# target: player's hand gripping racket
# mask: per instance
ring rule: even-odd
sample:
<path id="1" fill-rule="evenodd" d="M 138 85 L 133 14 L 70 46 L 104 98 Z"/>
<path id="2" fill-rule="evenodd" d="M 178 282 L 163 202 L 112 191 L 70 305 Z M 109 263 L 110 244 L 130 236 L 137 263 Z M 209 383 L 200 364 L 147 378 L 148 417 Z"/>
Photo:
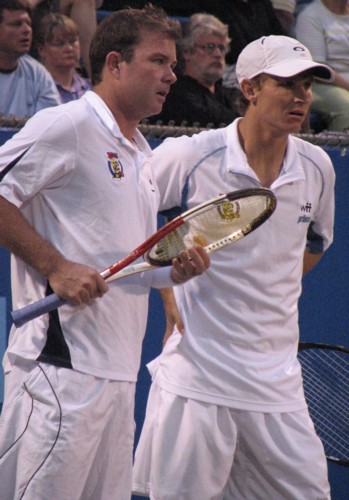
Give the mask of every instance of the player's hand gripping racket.
<path id="1" fill-rule="evenodd" d="M 349 466 L 349 349 L 343 347 L 323 344 L 309 343 L 300 343 L 298 357 L 302 367 L 303 381 L 305 394 L 311 416 L 318 435 L 322 441 L 327 459 L 341 465 Z"/>
<path id="2" fill-rule="evenodd" d="M 268 219 L 275 209 L 276 205 L 276 198 L 270 190 L 264 189 L 246 189 L 221 195 L 193 208 L 172 220 L 128 255 L 100 273 L 105 280 L 119 279 L 125 276 L 149 270 L 159 266 L 167 266 L 172 264 L 173 259 L 178 257 L 180 252 L 198 244 L 202 245 L 209 254 L 234 242 L 249 234 Z M 56 295 L 52 294 L 28 306 L 12 312 L 12 317 L 16 326 L 20 326 L 32 319 L 50 311 L 66 303 L 67 302 Z M 142 256 L 145 262 L 131 266 L 133 262 Z"/>

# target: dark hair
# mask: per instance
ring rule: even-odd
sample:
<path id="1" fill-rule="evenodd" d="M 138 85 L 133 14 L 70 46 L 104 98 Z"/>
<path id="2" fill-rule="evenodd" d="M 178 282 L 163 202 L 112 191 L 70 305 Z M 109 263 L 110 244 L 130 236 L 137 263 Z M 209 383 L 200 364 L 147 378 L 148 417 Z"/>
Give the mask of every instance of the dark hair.
<path id="1" fill-rule="evenodd" d="M 140 43 L 144 32 L 159 32 L 168 35 L 170 39 L 177 41 L 181 34 L 181 28 L 179 22 L 168 17 L 164 10 L 151 4 L 147 4 L 143 9 L 135 9 L 129 8 L 114 12 L 103 19 L 98 26 L 91 43 L 90 50 L 91 80 L 94 85 L 100 83 L 103 69 L 107 55 L 112 51 L 116 51 L 120 52 L 126 62 L 131 62 L 135 46 Z"/>
<path id="2" fill-rule="evenodd" d="M 70 35 L 78 37 L 79 35 L 79 31 L 78 27 L 74 21 L 70 18 L 62 14 L 54 13 L 49 13 L 41 18 L 38 23 L 36 27 L 35 34 L 35 44 L 41 48 L 46 42 L 52 42 L 54 38 L 55 34 L 55 30 L 61 31 L 64 35 L 68 36 Z"/>
<path id="3" fill-rule="evenodd" d="M 26 11 L 30 16 L 31 14 L 31 9 L 27 1 L 28 0 L 0 0 L 0 24 L 3 20 L 3 10 L 16 11 Z"/>

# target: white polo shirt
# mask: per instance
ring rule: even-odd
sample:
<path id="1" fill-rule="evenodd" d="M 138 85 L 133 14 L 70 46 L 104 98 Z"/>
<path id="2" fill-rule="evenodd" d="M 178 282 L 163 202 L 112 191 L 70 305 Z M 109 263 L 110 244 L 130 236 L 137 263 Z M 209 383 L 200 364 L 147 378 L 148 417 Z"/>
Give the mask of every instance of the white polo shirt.
<path id="1" fill-rule="evenodd" d="M 334 210 L 334 171 L 328 155 L 320 148 L 290 136 L 286 155 L 280 175 L 270 187 L 278 199 L 276 211 L 267 222 L 245 238 L 211 256 L 211 268 L 203 275 L 175 289 L 175 293 L 184 325 L 184 335 L 172 337 L 160 359 L 158 379 L 164 389 L 179 395 L 230 407 L 259 411 L 291 411 L 305 407 L 300 368 L 297 358 L 298 332 L 298 301 L 301 291 L 302 266 L 305 247 L 315 254 L 325 251 L 332 241 Z M 238 120 L 228 127 L 201 133 L 190 138 L 168 139 L 155 150 L 152 162 L 161 197 L 160 207 L 164 210 L 179 206 L 184 210 L 222 193 L 246 188 L 261 187 L 258 179 L 249 165 L 238 140 L 237 127 Z"/>
<path id="2" fill-rule="evenodd" d="M 151 151 L 147 142 L 137 130 L 135 137 L 137 149 L 122 135 L 109 109 L 94 92 L 88 92 L 79 100 L 39 112 L 28 122 L 26 126 L 0 149 L 0 194 L 19 207 L 28 221 L 68 259 L 102 270 L 123 257 L 140 244 L 156 230 L 156 217 L 159 197 L 148 160 Z M 44 315 L 17 329 L 12 328 L 6 359 L 13 362 L 16 356 L 40 360 L 110 379 L 135 381 L 139 367 L 142 340 L 146 326 L 148 303 L 148 294 L 152 273 L 145 273 L 146 280 L 121 280 L 111 284 L 109 292 L 89 306 L 62 306 L 56 314 Z M 12 272 L 13 308 L 19 308 L 45 296 L 48 280 L 17 258 L 12 257 Z"/>

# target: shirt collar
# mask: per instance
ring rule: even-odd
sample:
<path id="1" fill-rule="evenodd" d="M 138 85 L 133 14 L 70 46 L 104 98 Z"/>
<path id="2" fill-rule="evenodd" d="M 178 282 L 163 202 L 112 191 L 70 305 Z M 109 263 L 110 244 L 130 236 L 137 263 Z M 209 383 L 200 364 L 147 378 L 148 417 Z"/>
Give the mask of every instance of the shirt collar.
<path id="1" fill-rule="evenodd" d="M 239 173 L 256 177 L 256 175 L 251 167 L 249 166 L 246 155 L 240 144 L 238 129 L 238 123 L 243 118 L 237 118 L 232 124 L 227 127 L 228 157 L 228 162 L 227 169 L 232 172 Z M 288 183 L 291 180 L 304 180 L 305 176 L 294 138 L 290 135 L 288 139 L 288 143 L 286 153 L 280 173 L 279 179 L 286 175 Z"/>
<path id="2" fill-rule="evenodd" d="M 87 91 L 82 97 L 82 99 L 86 99 L 92 107 L 99 118 L 103 124 L 110 132 L 114 136 L 129 145 L 131 144 L 125 136 L 122 133 L 111 111 L 102 98 L 93 91 Z M 138 129 L 136 129 L 134 139 L 139 148 L 146 156 L 150 156 L 152 151 L 148 143 L 144 137 Z"/>

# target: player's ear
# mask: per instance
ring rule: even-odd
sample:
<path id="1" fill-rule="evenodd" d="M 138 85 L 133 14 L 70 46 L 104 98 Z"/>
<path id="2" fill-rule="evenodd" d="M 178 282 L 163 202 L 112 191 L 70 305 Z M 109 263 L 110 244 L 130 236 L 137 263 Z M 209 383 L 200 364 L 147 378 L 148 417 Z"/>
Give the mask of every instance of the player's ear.
<path id="1" fill-rule="evenodd" d="M 250 79 L 244 79 L 240 84 L 241 91 L 246 99 L 252 103 L 254 103 L 256 98 L 256 95 L 257 87 L 254 81 Z"/>
<path id="2" fill-rule="evenodd" d="M 122 60 L 120 52 L 114 51 L 112 51 L 107 55 L 106 60 L 106 67 L 110 73 L 111 73 L 117 78 L 119 78 L 120 70 L 120 63 Z"/>

